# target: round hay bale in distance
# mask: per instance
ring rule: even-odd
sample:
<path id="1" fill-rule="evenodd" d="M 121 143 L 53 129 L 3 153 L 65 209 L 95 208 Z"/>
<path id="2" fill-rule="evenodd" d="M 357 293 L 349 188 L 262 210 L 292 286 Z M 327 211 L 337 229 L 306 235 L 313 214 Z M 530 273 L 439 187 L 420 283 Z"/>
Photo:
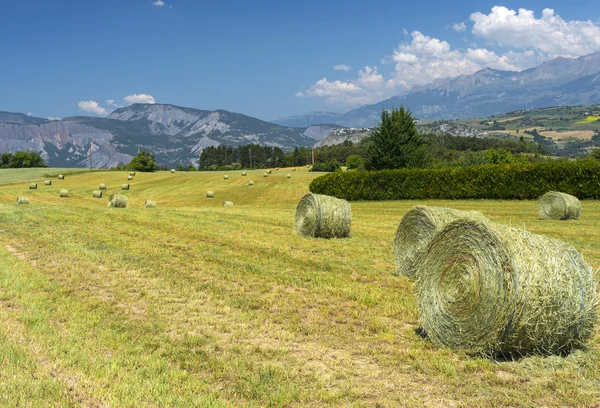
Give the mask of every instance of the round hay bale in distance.
<path id="1" fill-rule="evenodd" d="M 227 176 L 229 175 L 225 175 L 223 176 L 224 180 L 228 180 L 229 177 Z"/>
<path id="2" fill-rule="evenodd" d="M 130 185 L 128 184 L 122 184 L 121 189 L 124 190 L 128 190 L 130 189 Z"/>
<path id="3" fill-rule="evenodd" d="M 264 172 L 263 175 L 263 177 L 268 177 L 269 174 L 266 172 Z"/>
<path id="4" fill-rule="evenodd" d="M 249 181 L 248 182 L 248 186 L 253 186 L 254 184 L 255 183 L 251 180 Z"/>
<path id="5" fill-rule="evenodd" d="M 554 239 L 486 221 L 460 219 L 449 224 L 434 237 L 417 268 L 418 309 L 422 326 L 430 340 L 436 345 L 475 354 L 491 356 L 513 356 L 562 353 L 581 347 L 591 336 L 596 318 L 597 297 L 596 286 L 592 271 L 579 252 L 570 245 Z"/>
<path id="6" fill-rule="evenodd" d="M 29 188 L 30 189 L 37 189 L 37 183 L 30 183 Z"/>
<path id="7" fill-rule="evenodd" d="M 52 181 L 50 180 L 46 180 L 44 184 L 47 186 L 51 186 L 52 185 Z"/>
<path id="8" fill-rule="evenodd" d="M 65 178 L 65 176 L 63 175 L 58 175 L 58 179 L 60 180 L 64 180 Z"/>
<path id="9" fill-rule="evenodd" d="M 279 170 L 279 167 L 275 167 L 275 170 Z"/>
<path id="10" fill-rule="evenodd" d="M 68 198 L 68 190 L 64 189 L 61 189 L 59 193 L 59 196 L 62 198 Z"/>
<path id="11" fill-rule="evenodd" d="M 435 235 L 445 227 L 449 223 L 461 218 L 468 219 L 479 219 L 484 220 L 485 218 L 481 213 L 473 211 L 464 211 L 448 208 L 440 207 L 418 206 L 408 211 L 402 218 L 397 228 L 393 243 L 395 266 L 395 270 L 394 275 L 398 276 L 402 275 L 415 280 L 416 269 L 419 259 L 426 251 L 427 247 Z"/>
<path id="12" fill-rule="evenodd" d="M 172 169 L 170 170 L 172 174 L 176 172 L 176 170 L 174 169 Z"/>
<path id="13" fill-rule="evenodd" d="M 23 204 L 29 204 L 29 202 L 30 202 L 28 197 L 18 197 L 16 203 L 20 205 Z"/>
<path id="14" fill-rule="evenodd" d="M 124 196 L 116 194 L 111 194 L 109 198 L 109 200 L 108 207 L 115 208 L 126 208 L 128 199 L 127 196 Z"/>
<path id="15" fill-rule="evenodd" d="M 292 171 L 296 171 L 296 168 L 292 168 Z"/>
<path id="16" fill-rule="evenodd" d="M 306 237 L 325 238 L 340 238 L 349 237 L 351 228 L 352 213 L 350 204 L 345 200 L 339 199 L 334 197 L 309 193 L 302 198 L 297 206 L 295 218 L 295 228 L 298 235 Z"/>
<path id="17" fill-rule="evenodd" d="M 272 172 L 272 170 L 270 169 L 266 172 L 269 174 L 273 173 Z"/>
<path id="18" fill-rule="evenodd" d="M 156 208 L 156 201 L 146 200 L 145 199 L 144 206 L 146 208 Z"/>
<path id="19" fill-rule="evenodd" d="M 100 184 L 99 185 L 99 189 L 102 190 L 106 190 L 107 188 L 106 184 L 102 183 Z"/>
<path id="20" fill-rule="evenodd" d="M 286 176 L 287 178 L 291 178 L 291 174 L 288 173 Z"/>
<path id="21" fill-rule="evenodd" d="M 581 211 L 581 202 L 574 196 L 561 192 L 551 191 L 546 193 L 539 199 L 538 204 L 539 218 L 546 220 L 558 220 L 579 219 Z"/>
<path id="22" fill-rule="evenodd" d="M 214 198 L 214 191 L 209 190 L 208 192 L 207 190 L 206 197 L 209 198 Z"/>
<path id="23" fill-rule="evenodd" d="M 127 180 L 129 181 L 133 180 L 133 176 L 128 176 Z"/>
<path id="24" fill-rule="evenodd" d="M 103 194 L 103 192 L 98 190 L 94 190 L 96 191 L 93 191 L 93 198 L 102 198 Z"/>
<path id="25" fill-rule="evenodd" d="M 245 172 L 244 170 L 241 175 L 244 176 L 248 175 L 247 174 L 246 170 Z"/>
<path id="26" fill-rule="evenodd" d="M 223 203 L 222 201 L 222 206 L 225 207 L 230 207 L 234 206 L 234 203 L 230 201 L 224 201 Z"/>
<path id="27" fill-rule="evenodd" d="M 131 172 L 130 171 L 129 176 L 133 176 L 132 177 L 136 175 L 136 173 L 135 172 Z"/>

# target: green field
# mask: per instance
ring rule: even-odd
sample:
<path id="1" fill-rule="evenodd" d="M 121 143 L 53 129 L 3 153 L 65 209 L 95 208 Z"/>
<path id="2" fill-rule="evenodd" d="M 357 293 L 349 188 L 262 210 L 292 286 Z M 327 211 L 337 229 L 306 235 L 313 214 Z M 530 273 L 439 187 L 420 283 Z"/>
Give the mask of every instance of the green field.
<path id="1" fill-rule="evenodd" d="M 235 407 L 471 407 L 596 406 L 600 400 L 600 333 L 597 329 L 588 349 L 563 357 L 529 357 L 514 361 L 493 361 L 435 347 L 416 333 L 419 327 L 414 289 L 410 280 L 393 276 L 392 239 L 401 216 L 416 204 L 440 205 L 479 211 L 493 220 L 565 240 L 580 250 L 596 271 L 600 265 L 600 203 L 585 200 L 580 221 L 538 221 L 536 201 L 353 202 L 352 238 L 341 240 L 305 239 L 295 235 L 293 228 L 295 207 L 316 175 L 303 169 L 294 172 L 282 168 L 264 179 L 261 171 L 227 173 L 230 180 L 223 180 L 223 172 L 138 173 L 130 184 L 128 209 L 107 208 L 107 199 L 92 199 L 91 192 L 104 182 L 112 193 L 128 180 L 125 172 L 90 172 L 73 175 L 48 187 L 38 182 L 38 190 L 28 190 L 28 183 L 6 183 L 16 177 L 0 170 L 0 296 L 0 406 Z M 31 205 L 15 205 L 17 195 L 29 196 Z M 145 199 L 157 200 L 158 209 L 141 208 Z M 58 190 L 69 189 L 69 198 L 58 198 Z M 224 200 L 235 202 L 235 207 L 220 207 Z M 208 189 L 215 191 L 215 199 L 204 198 Z"/>

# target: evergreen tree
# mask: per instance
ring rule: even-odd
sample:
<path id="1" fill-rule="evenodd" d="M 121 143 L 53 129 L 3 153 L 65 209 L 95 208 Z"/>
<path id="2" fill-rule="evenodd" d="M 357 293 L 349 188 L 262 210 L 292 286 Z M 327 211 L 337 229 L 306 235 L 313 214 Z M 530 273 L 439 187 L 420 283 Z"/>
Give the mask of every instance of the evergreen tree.
<path id="1" fill-rule="evenodd" d="M 414 162 L 413 157 L 418 151 L 423 142 L 417 131 L 416 126 L 410 112 L 402 106 L 398 109 L 392 108 L 391 113 L 384 109 L 381 115 L 381 121 L 379 125 L 373 132 L 371 138 L 371 144 L 369 148 L 369 159 L 367 164 L 369 169 L 377 170 L 382 169 L 391 169 L 408 167 Z"/>

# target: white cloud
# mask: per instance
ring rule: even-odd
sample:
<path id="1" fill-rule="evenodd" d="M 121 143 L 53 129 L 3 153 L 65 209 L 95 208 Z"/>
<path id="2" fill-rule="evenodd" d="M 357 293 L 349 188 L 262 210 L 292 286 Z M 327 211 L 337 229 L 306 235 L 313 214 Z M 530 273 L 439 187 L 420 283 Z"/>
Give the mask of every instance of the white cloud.
<path id="1" fill-rule="evenodd" d="M 116 103 L 113 99 L 108 99 L 110 100 L 106 100 L 106 102 L 107 106 L 115 108 L 119 108 L 123 106 L 121 105 Z"/>
<path id="2" fill-rule="evenodd" d="M 589 20 L 585 21 L 564 21 L 553 9 L 545 8 L 540 19 L 536 18 L 533 11 L 525 9 L 512 10 L 502 6 L 494 6 L 488 15 L 478 12 L 471 14 L 470 18 L 474 23 L 473 34 L 503 46 L 520 49 L 540 51 L 550 57 L 560 56 L 575 57 L 595 52 L 600 50 L 600 25 Z"/>
<path id="3" fill-rule="evenodd" d="M 126 103 L 131 104 L 140 103 L 151 104 L 155 104 L 156 102 L 154 97 L 150 95 L 146 94 L 133 94 L 125 97 L 123 99 Z"/>
<path id="4" fill-rule="evenodd" d="M 62 119 L 63 118 L 57 117 L 47 117 L 46 119 L 53 121 L 58 121 Z"/>
<path id="5" fill-rule="evenodd" d="M 333 67 L 334 70 L 343 71 L 347 72 L 351 70 L 351 67 L 347 65 L 343 64 L 338 64 Z"/>
<path id="6" fill-rule="evenodd" d="M 155 0 L 154 2 L 153 0 L 151 4 L 154 6 L 160 7 L 164 7 L 166 5 L 164 1 L 160 0 Z"/>
<path id="7" fill-rule="evenodd" d="M 79 109 L 84 112 L 93 113 L 97 115 L 104 116 L 108 115 L 108 114 L 107 110 L 100 106 L 96 101 L 91 100 L 89 101 L 80 101 L 78 104 Z"/>
<path id="8" fill-rule="evenodd" d="M 32 112 L 27 112 L 27 116 L 32 116 L 33 115 Z"/>
<path id="9" fill-rule="evenodd" d="M 467 28 L 466 24 L 464 22 L 460 22 L 452 25 L 452 29 L 457 32 L 462 32 L 466 30 Z"/>

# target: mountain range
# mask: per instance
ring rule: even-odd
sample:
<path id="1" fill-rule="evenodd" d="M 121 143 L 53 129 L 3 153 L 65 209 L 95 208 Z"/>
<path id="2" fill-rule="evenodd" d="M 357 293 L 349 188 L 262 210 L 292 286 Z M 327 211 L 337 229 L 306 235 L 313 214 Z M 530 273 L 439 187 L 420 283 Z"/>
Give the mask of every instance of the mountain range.
<path id="1" fill-rule="evenodd" d="M 197 164 L 200 153 L 206 146 L 257 144 L 280 147 L 284 150 L 290 150 L 297 146 L 311 146 L 332 131 L 336 126 L 286 127 L 244 115 L 223 110 L 207 111 L 162 104 L 135 104 L 117 109 L 106 118 L 86 117 L 71 117 L 60 120 L 51 120 L 33 117 L 18 113 L 0 112 L 0 152 L 14 152 L 20 150 L 32 150 L 40 153 L 51 167 L 89 167 L 89 152 L 91 147 L 93 167 L 106 168 L 129 162 L 139 149 L 153 152 L 158 162 L 167 165 L 190 162 Z"/>
<path id="2" fill-rule="evenodd" d="M 421 119 L 463 119 L 490 116 L 523 109 L 534 109 L 552 106 L 583 105 L 591 105 L 600 103 L 600 52 L 573 59 L 559 57 L 544 63 L 536 67 L 519 72 L 498 70 L 487 68 L 470 75 L 463 75 L 453 78 L 438 79 L 426 85 L 413 87 L 411 90 L 375 104 L 366 105 L 340 115 L 330 114 L 325 122 L 317 114 L 299 115 L 291 117 L 295 126 L 305 126 L 319 123 L 330 123 L 348 127 L 367 127 L 377 125 L 382 110 L 402 105 L 412 111 L 414 117 Z M 288 122 L 290 117 L 274 121 L 278 123 Z"/>

